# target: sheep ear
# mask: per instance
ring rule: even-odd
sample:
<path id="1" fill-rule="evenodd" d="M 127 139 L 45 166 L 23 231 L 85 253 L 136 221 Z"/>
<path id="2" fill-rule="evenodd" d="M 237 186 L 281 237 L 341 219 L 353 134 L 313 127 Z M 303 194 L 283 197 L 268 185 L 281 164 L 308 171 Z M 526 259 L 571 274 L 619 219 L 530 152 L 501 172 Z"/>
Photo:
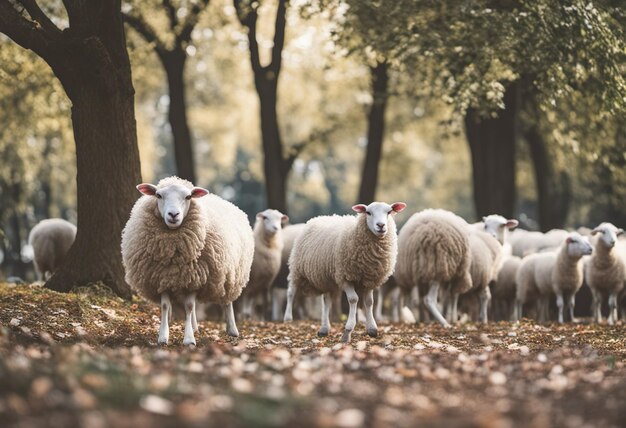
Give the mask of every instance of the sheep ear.
<path id="1" fill-rule="evenodd" d="M 595 228 L 591 231 L 591 235 L 596 235 L 597 233 L 601 233 L 600 232 L 599 228 Z"/>
<path id="2" fill-rule="evenodd" d="M 506 224 L 505 225 L 508 229 L 512 229 L 518 226 L 519 223 L 518 220 L 514 219 L 508 219 Z"/>
<path id="3" fill-rule="evenodd" d="M 483 222 L 486 222 L 487 217 L 485 216 L 483 216 L 482 219 Z"/>
<path id="4" fill-rule="evenodd" d="M 286 223 L 289 219 L 290 218 L 286 215 L 282 215 L 281 219 L 281 223 Z"/>
<path id="5" fill-rule="evenodd" d="M 362 213 L 366 212 L 367 206 L 363 204 L 357 204 L 352 207 L 352 210 L 358 213 Z"/>
<path id="6" fill-rule="evenodd" d="M 618 236 L 623 234 L 624 232 L 625 231 L 621 228 L 618 228 L 616 232 L 616 233 Z"/>
<path id="7" fill-rule="evenodd" d="M 260 218 L 259 219 L 264 217 L 264 213 L 263 215 L 264 212 L 260 212 L 256 214 L 256 218 Z"/>
<path id="8" fill-rule="evenodd" d="M 208 194 L 209 194 L 209 191 L 203 188 L 199 187 L 194 187 L 191 192 L 192 199 L 193 198 L 199 198 Z"/>
<path id="9" fill-rule="evenodd" d="M 144 195 L 153 196 L 156 194 L 157 189 L 155 185 L 148 183 L 143 183 L 136 186 L 136 189 Z"/>
<path id="10" fill-rule="evenodd" d="M 396 202 L 391 205 L 393 211 L 397 213 L 401 212 L 407 207 L 406 203 L 402 202 Z"/>
<path id="11" fill-rule="evenodd" d="M 573 241 L 571 237 L 568 236 L 565 241 L 567 244 L 571 243 Z"/>

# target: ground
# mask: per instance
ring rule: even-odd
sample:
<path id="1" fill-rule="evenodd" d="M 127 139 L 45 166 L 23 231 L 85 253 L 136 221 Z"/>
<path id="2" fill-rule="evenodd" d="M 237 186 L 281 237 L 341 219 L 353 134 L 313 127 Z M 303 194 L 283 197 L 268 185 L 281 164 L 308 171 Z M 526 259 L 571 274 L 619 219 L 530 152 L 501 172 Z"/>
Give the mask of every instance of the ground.
<path id="1" fill-rule="evenodd" d="M 197 348 L 184 349 L 182 321 L 173 322 L 169 347 L 157 346 L 158 308 L 137 299 L 129 303 L 111 295 L 103 286 L 80 289 L 75 293 L 61 294 L 33 286 L 13 286 L 0 284 L 0 427 L 117 427 L 296 426 L 351 427 L 356 426 L 497 427 L 581 427 L 588 426 L 617 427 L 626 425 L 626 327 L 588 324 L 538 325 L 530 321 L 484 325 L 466 324 L 447 330 L 436 325 L 381 324 L 378 338 L 369 338 L 360 324 L 350 345 L 339 344 L 343 326 L 335 324 L 329 337 L 317 338 L 317 322 L 271 323 L 255 322 L 239 323 L 240 338 L 227 338 L 222 324 L 201 321 Z"/>

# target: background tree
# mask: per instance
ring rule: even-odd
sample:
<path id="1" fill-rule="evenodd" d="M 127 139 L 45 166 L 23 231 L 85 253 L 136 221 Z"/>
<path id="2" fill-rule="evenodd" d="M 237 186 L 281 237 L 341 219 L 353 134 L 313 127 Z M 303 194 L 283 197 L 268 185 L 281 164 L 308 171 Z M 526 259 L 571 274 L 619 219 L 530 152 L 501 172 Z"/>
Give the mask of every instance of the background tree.
<path id="1" fill-rule="evenodd" d="M 172 133 L 177 175 L 195 183 L 196 179 L 193 143 L 187 116 L 187 109 L 185 77 L 185 67 L 188 58 L 187 49 L 195 49 L 191 44 L 192 33 L 199 20 L 200 15 L 208 6 L 209 0 L 186 1 L 182 0 L 177 6 L 174 0 L 162 0 L 159 5 L 146 1 L 139 1 L 129 2 L 129 6 L 124 15 L 124 21 L 140 35 L 155 51 L 166 73 L 169 91 L 168 117 Z M 154 15 L 154 10 L 161 10 L 167 17 L 167 31 L 165 35 L 149 23 L 145 15 Z"/>
<path id="2" fill-rule="evenodd" d="M 136 197 L 134 186 L 140 179 L 133 99 L 134 93 L 120 10 L 120 2 L 112 0 L 98 2 L 64 1 L 68 26 L 62 31 L 42 10 L 34 0 L 13 1 L 1 0 L 0 5 L 0 30 L 24 48 L 32 50 L 51 67 L 72 103 L 72 121 L 76 146 L 77 169 L 78 235 L 64 263 L 45 285 L 59 291 L 68 291 L 74 286 L 101 281 L 121 295 L 129 296 L 119 251 L 121 232 Z"/>

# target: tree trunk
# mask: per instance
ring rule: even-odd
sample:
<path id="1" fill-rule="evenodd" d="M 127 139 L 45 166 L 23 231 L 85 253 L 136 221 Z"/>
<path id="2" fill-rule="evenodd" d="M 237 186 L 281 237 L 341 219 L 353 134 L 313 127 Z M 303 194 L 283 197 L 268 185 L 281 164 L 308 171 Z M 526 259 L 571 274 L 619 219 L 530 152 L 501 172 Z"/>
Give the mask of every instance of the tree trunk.
<path id="1" fill-rule="evenodd" d="M 194 159 L 193 152 L 190 129 L 188 124 L 184 76 L 184 68 L 187 57 L 184 51 L 173 50 L 167 53 L 162 59 L 164 68 L 168 79 L 169 95 L 170 99 L 168 117 L 172 132 L 176 167 L 178 176 L 190 181 L 195 184 L 196 180 Z"/>
<path id="2" fill-rule="evenodd" d="M 564 172 L 556 172 L 548 150 L 546 142 L 534 123 L 529 125 L 522 133 L 529 148 L 533 164 L 537 194 L 538 220 L 541 230 L 545 232 L 554 228 L 563 228 L 569 211 L 571 197 L 571 184 L 569 176 Z"/>
<path id="3" fill-rule="evenodd" d="M 368 204 L 374 201 L 378 182 L 379 170 L 379 165 L 382 154 L 382 148 L 384 136 L 385 118 L 385 113 L 388 97 L 387 89 L 388 85 L 388 66 L 386 62 L 378 62 L 376 66 L 370 68 L 373 100 L 368 119 L 368 132 L 366 153 L 362 171 L 361 181 L 357 203 Z"/>
<path id="4" fill-rule="evenodd" d="M 282 142 L 279 129 L 277 113 L 277 82 L 273 81 L 271 76 L 266 76 L 272 72 L 268 72 L 264 75 L 257 79 L 256 85 L 260 101 L 261 128 L 263 152 L 264 157 L 263 161 L 265 180 L 267 207 L 278 210 L 284 214 L 288 213 L 286 192 L 287 193 L 286 185 L 287 177 L 286 164 L 283 155 Z"/>
<path id="5" fill-rule="evenodd" d="M 466 135 L 471 153 L 474 197 L 476 213 L 478 218 L 492 214 L 498 214 L 508 217 L 512 217 L 514 213 L 516 197 L 515 160 L 518 113 L 518 85 L 514 83 L 507 88 L 504 97 L 505 109 L 500 111 L 497 118 L 481 118 L 477 111 L 471 108 L 467 112 L 465 118 L 465 125 Z"/>

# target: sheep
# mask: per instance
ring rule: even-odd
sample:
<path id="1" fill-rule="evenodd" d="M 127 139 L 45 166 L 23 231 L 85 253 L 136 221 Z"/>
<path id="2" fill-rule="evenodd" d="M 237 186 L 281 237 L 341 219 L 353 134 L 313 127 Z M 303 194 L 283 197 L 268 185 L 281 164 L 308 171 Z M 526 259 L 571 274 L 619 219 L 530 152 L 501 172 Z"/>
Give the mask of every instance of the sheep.
<path id="1" fill-rule="evenodd" d="M 279 319 L 284 307 L 284 302 L 286 298 L 288 267 L 287 263 L 297 237 L 301 234 L 304 229 L 305 225 L 303 222 L 298 224 L 288 225 L 282 228 L 283 247 L 281 254 L 281 266 L 272 288 L 272 320 L 276 321 Z"/>
<path id="2" fill-rule="evenodd" d="M 384 283 L 393 272 L 398 250 L 397 244 L 396 225 L 392 216 L 406 209 L 406 204 L 399 202 L 390 205 L 383 202 L 374 202 L 368 205 L 359 204 L 352 207 L 357 216 L 319 216 L 308 221 L 303 232 L 296 241 L 289 260 L 290 273 L 287 304 L 284 320 L 291 321 L 293 300 L 296 291 L 301 290 L 306 294 L 321 294 L 322 312 L 321 327 L 317 335 L 326 337 L 330 328 L 329 313 L 332 293 L 341 290 L 345 292 L 349 303 L 349 314 L 341 341 L 345 343 L 349 342 L 356 323 L 356 314 L 359 293 L 364 296 L 367 335 L 377 337 L 377 327 L 373 314 L 373 291 Z"/>
<path id="3" fill-rule="evenodd" d="M 243 316 L 249 319 L 252 315 L 255 301 L 257 297 L 262 297 L 263 319 L 267 313 L 270 288 L 280 269 L 283 246 L 282 223 L 287 221 L 289 217 L 276 210 L 268 209 L 257 214 L 254 228 L 255 248 L 249 282 L 243 292 Z"/>
<path id="4" fill-rule="evenodd" d="M 608 297 L 609 312 L 608 323 L 612 325 L 617 321 L 617 303 L 618 295 L 624 287 L 624 281 L 626 277 L 626 267 L 623 257 L 616 245 L 619 236 L 624 231 L 610 223 L 604 222 L 597 227 L 590 233 L 598 236 L 592 255 L 585 265 L 585 279 L 592 292 L 593 302 L 592 307 L 595 322 L 600 322 L 602 318 L 601 311 L 601 304 L 603 299 Z"/>
<path id="5" fill-rule="evenodd" d="M 574 312 L 575 294 L 582 286 L 583 280 L 582 257 L 592 253 L 592 247 L 588 239 L 575 232 L 571 232 L 567 236 L 558 251 L 538 253 L 525 259 L 520 266 L 516 279 L 518 286 L 518 316 L 521 315 L 521 305 L 524 301 L 522 293 L 534 290 L 541 296 L 541 304 L 539 308 L 540 315 L 545 319 L 547 312 L 547 299 L 551 293 L 555 293 L 558 312 L 558 322 L 562 324 L 564 320 L 563 311 L 565 305 L 569 309 L 570 321 L 574 320 Z"/>
<path id="6" fill-rule="evenodd" d="M 249 279 L 254 252 L 254 236 L 246 215 L 234 205 L 200 187 L 195 187 L 189 181 L 173 176 L 161 180 L 157 185 L 143 183 L 136 187 L 144 195 L 139 198 L 132 209 L 130 217 L 122 233 L 121 247 L 127 282 L 133 290 L 146 299 L 161 305 L 161 321 L 158 339 L 158 344 L 167 344 L 169 340 L 169 324 L 172 308 L 172 300 L 183 303 L 185 310 L 185 320 L 184 345 L 196 345 L 194 333 L 198 331 L 196 312 L 196 301 L 219 303 L 226 313 L 226 329 L 228 334 L 235 337 L 239 335 L 235 322 L 232 302 L 238 298 Z"/>
<path id="7" fill-rule="evenodd" d="M 33 260 L 37 274 L 39 280 L 47 280 L 62 263 L 66 255 L 73 243 L 78 229 L 71 223 L 65 220 L 57 218 L 53 218 L 40 221 L 37 225 L 34 226 L 29 235 L 29 244 L 33 250 Z"/>
<path id="8" fill-rule="evenodd" d="M 398 237 L 398 258 L 394 277 L 398 285 L 406 294 L 418 286 L 420 299 L 436 320 L 446 327 L 451 326 L 441 314 L 437 306 L 437 298 L 441 286 L 460 294 L 470 289 L 472 282 L 469 270 L 471 259 L 471 255 L 468 232 L 468 225 L 463 219 L 448 211 L 437 209 L 428 209 L 412 215 L 401 230 Z"/>
<path id="9" fill-rule="evenodd" d="M 495 308 L 496 318 L 501 319 L 509 319 L 513 316 L 511 308 L 512 308 L 515 300 L 516 288 L 515 278 L 522 261 L 521 257 L 513 256 L 504 257 L 504 259 L 495 283 L 492 288 L 491 292 L 495 303 Z"/>

